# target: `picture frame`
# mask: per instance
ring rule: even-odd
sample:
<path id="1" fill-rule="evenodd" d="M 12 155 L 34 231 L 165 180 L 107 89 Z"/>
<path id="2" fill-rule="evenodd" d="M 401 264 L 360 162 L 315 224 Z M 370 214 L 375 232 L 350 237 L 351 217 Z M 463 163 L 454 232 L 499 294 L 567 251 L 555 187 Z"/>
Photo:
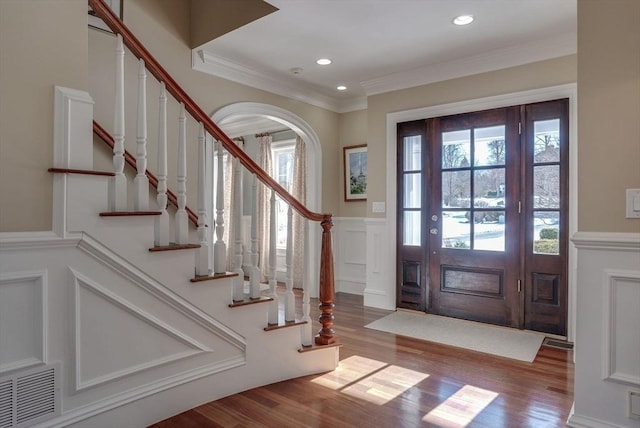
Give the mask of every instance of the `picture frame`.
<path id="1" fill-rule="evenodd" d="M 112 32 L 101 19 L 94 15 L 92 9 L 88 6 L 88 26 L 107 32 L 112 33 Z M 122 21 L 123 18 L 123 0 L 105 0 L 105 2 Z"/>
<path id="2" fill-rule="evenodd" d="M 367 144 L 343 147 L 344 175 L 344 190 L 345 194 L 344 199 L 346 202 L 357 201 L 365 201 L 367 197 L 368 171 L 367 166 Z"/>

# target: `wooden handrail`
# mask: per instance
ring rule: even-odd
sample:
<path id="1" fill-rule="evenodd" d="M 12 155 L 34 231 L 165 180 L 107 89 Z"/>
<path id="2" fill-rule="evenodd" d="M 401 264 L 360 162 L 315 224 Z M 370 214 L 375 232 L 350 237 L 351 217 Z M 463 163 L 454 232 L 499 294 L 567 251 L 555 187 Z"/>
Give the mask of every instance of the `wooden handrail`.
<path id="1" fill-rule="evenodd" d="M 240 160 L 243 166 L 257 176 L 259 180 L 272 189 L 284 200 L 288 203 L 303 217 L 314 221 L 325 221 L 331 219 L 331 214 L 316 213 L 310 210 L 294 197 L 283 187 L 263 170 L 214 123 L 211 119 L 175 81 L 132 33 L 102 0 L 88 0 L 89 5 L 95 13 L 114 33 L 122 35 L 123 41 L 133 55 L 139 59 L 143 59 L 148 71 L 160 81 L 165 83 L 166 89 L 179 102 L 184 103 L 185 108 L 196 121 L 203 123 L 205 130 L 223 145 L 227 151 Z"/>
<path id="2" fill-rule="evenodd" d="M 215 124 L 211 119 L 174 80 L 106 4 L 103 0 L 88 0 L 88 4 L 98 17 L 115 33 L 121 35 L 124 43 L 130 51 L 136 58 L 144 60 L 147 70 L 159 81 L 164 83 L 167 91 L 179 102 L 183 103 L 187 112 L 197 121 L 203 124 L 205 130 L 224 146 L 231 155 L 237 158 L 244 167 L 256 176 L 259 180 L 276 193 L 303 217 L 309 220 L 320 222 L 323 229 L 320 268 L 320 307 L 322 311 L 319 321 L 322 328 L 315 337 L 315 344 L 320 345 L 330 345 L 337 342 L 337 338 L 333 329 L 334 320 L 333 311 L 335 296 L 331 232 L 333 224 L 331 214 L 322 214 L 311 211 L 293 196 L 289 192 L 262 169 Z"/>
<path id="3" fill-rule="evenodd" d="M 114 139 L 103 127 L 94 120 L 93 123 L 93 133 L 113 149 L 114 143 Z M 124 157 L 127 164 L 136 169 L 136 159 L 131 153 L 126 150 L 124 152 Z M 188 207 L 185 207 L 188 217 L 192 224 L 197 225 L 198 218 L 197 214 Z M 146 170 L 145 173 L 149 180 L 149 183 L 157 189 L 158 183 L 158 179 L 150 171 Z M 177 196 L 171 190 L 167 189 L 167 193 L 168 201 L 173 205 L 177 207 Z"/>

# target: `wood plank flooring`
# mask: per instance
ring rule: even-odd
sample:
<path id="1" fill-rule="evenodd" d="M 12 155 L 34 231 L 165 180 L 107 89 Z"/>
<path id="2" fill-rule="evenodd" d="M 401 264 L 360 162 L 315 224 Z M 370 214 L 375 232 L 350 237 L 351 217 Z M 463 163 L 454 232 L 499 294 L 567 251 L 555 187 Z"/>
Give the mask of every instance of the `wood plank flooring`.
<path id="1" fill-rule="evenodd" d="M 153 425 L 152 428 L 248 427 L 394 427 L 446 427 L 455 428 L 470 427 L 511 428 L 564 427 L 573 401 L 573 374 L 572 351 L 543 346 L 532 364 L 367 329 L 365 325 L 389 313 L 383 310 L 363 307 L 361 296 L 338 293 L 336 299 L 336 331 L 343 345 L 340 350 L 340 368 L 331 373 L 303 377 L 258 388 L 208 403 Z M 311 316 L 315 320 L 319 314 L 316 309 Z M 317 308 L 317 302 L 312 300 L 312 307 Z"/>

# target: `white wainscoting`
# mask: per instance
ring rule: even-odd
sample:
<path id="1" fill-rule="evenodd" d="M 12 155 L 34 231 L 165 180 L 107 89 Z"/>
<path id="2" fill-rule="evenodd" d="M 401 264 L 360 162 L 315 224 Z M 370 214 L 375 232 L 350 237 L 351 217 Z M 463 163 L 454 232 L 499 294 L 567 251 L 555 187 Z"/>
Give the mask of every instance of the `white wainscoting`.
<path id="1" fill-rule="evenodd" d="M 47 337 L 46 321 L 47 317 L 47 270 L 42 270 L 28 271 L 0 272 L 0 335 L 2 346 L 0 346 L 0 374 L 6 372 L 46 363 Z"/>
<path id="2" fill-rule="evenodd" d="M 396 309 L 396 283 L 394 275 L 396 265 L 395 256 L 395 234 L 390 237 L 389 230 L 388 219 L 367 218 L 365 221 L 366 227 L 367 268 L 366 283 L 366 287 L 364 291 L 364 305 L 367 306 L 390 310 Z"/>
<path id="3" fill-rule="evenodd" d="M 335 284 L 336 292 L 341 292 L 360 295 L 364 293 L 366 277 L 366 270 L 367 266 L 366 259 L 367 250 L 365 219 L 357 217 L 338 217 L 333 219 L 334 226 L 332 231 L 334 255 L 334 266 Z"/>
<path id="4" fill-rule="evenodd" d="M 577 321 L 576 325 L 574 407 L 568 421 L 569 425 L 575 427 L 639 427 L 639 421 L 629 416 L 629 392 L 638 390 L 640 386 L 640 233 L 612 233 L 578 232 L 571 238 L 578 250 L 577 271 Z"/>

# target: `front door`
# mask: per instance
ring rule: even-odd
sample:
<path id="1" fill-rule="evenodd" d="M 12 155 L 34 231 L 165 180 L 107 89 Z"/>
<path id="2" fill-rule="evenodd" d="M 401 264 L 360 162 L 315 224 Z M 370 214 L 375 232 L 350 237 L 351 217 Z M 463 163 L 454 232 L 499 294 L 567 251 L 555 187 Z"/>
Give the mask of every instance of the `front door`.
<path id="1" fill-rule="evenodd" d="M 404 123 L 398 125 L 398 306 L 449 316 L 519 328 L 526 328 L 566 335 L 566 247 L 567 153 L 567 130 L 566 100 L 510 107 Z"/>

